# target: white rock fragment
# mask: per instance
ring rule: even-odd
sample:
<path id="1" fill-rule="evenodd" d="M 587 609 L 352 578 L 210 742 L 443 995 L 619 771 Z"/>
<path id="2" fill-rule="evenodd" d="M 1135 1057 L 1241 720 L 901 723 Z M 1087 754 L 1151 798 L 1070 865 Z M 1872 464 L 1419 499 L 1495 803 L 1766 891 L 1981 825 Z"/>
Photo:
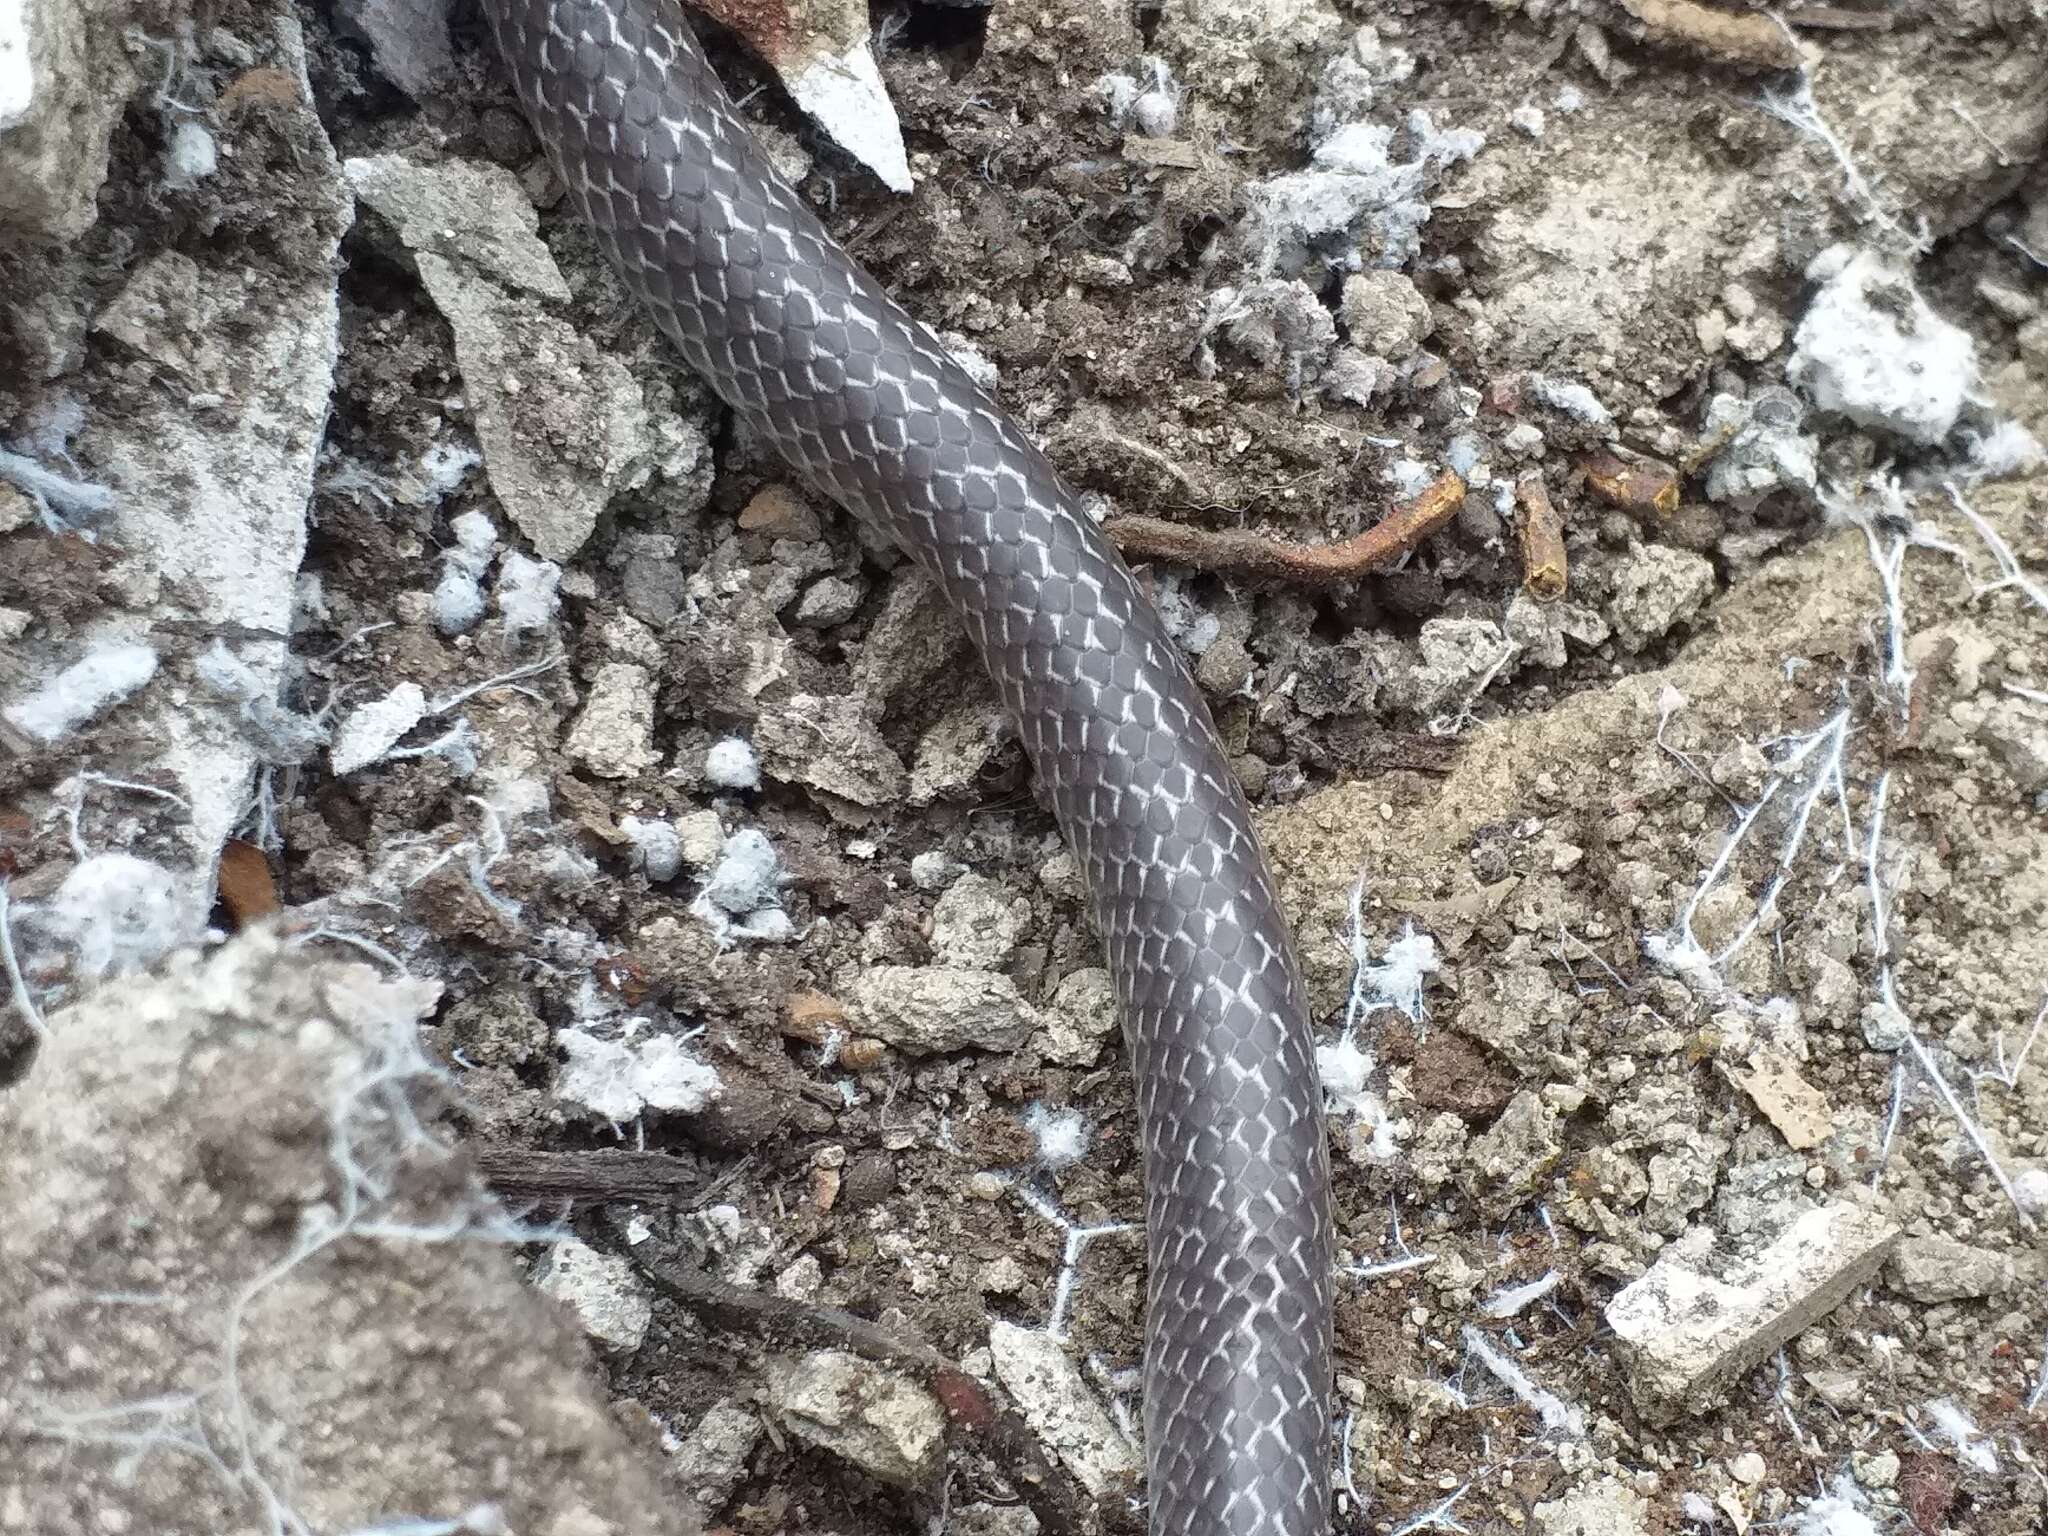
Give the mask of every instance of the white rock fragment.
<path id="1" fill-rule="evenodd" d="M 752 746 L 740 737 L 729 737 L 716 742 L 706 752 L 704 762 L 705 777 L 714 787 L 741 791 L 757 789 L 762 781 L 759 759 Z"/>
<path id="2" fill-rule="evenodd" d="M 781 1358 L 771 1362 L 766 1371 L 765 1404 L 791 1435 L 836 1455 L 881 1481 L 913 1489 L 929 1485 L 943 1463 L 945 1415 L 936 1398 L 909 1377 L 844 1351 L 819 1350 L 798 1358 Z"/>
<path id="3" fill-rule="evenodd" d="M 379 761 L 428 714 L 428 700 L 418 684 L 404 681 L 378 700 L 352 710 L 336 730 L 330 753 L 330 767 L 335 776 L 343 776 Z"/>
<path id="4" fill-rule="evenodd" d="M 1950 433 L 1977 377 L 1976 351 L 1969 335 L 1936 313 L 1919 294 L 1909 271 L 1865 250 L 1850 254 L 1838 246 L 1815 260 L 1807 274 L 1822 283 L 1797 330 L 1787 375 L 1822 409 L 1923 444 L 1937 444 Z"/>
<path id="5" fill-rule="evenodd" d="M 1593 427 L 1604 429 L 1614 425 L 1611 414 L 1589 387 L 1576 381 L 1562 380 L 1540 374 L 1527 376 L 1525 387 L 1532 398 L 1540 403 Z"/>
<path id="6" fill-rule="evenodd" d="M 1831 1204 L 1805 1212 L 1753 1261 L 1735 1267 L 1726 1279 L 1703 1275 L 1669 1253 L 1613 1299 L 1605 1313 L 1628 1359 L 1632 1394 L 1648 1422 L 1662 1426 L 1687 1413 L 1705 1412 L 1731 1382 L 1834 1307 L 1881 1268 L 1898 1239 L 1898 1229 L 1882 1217 L 1849 1204 Z"/>
<path id="7" fill-rule="evenodd" d="M 675 822 L 681 859 L 694 871 L 705 872 L 713 868 L 723 854 L 726 840 L 724 830 L 716 811 L 707 809 L 689 813 Z"/>
<path id="8" fill-rule="evenodd" d="M 2001 1295 L 2013 1289 L 2019 1283 L 2019 1267 L 2010 1255 L 1938 1237 L 1902 1237 L 1886 1266 L 1887 1287 L 1915 1300 L 1932 1304 L 1956 1300 Z"/>
<path id="9" fill-rule="evenodd" d="M 609 1354 L 630 1354 L 639 1347 L 652 1317 L 651 1299 L 630 1262 L 622 1257 L 601 1253 L 574 1239 L 556 1243 L 536 1264 L 533 1281 L 540 1292 L 566 1304 L 576 1315 L 586 1334 Z"/>
<path id="10" fill-rule="evenodd" d="M 1138 1451 L 1107 1414 L 1058 1340 L 1045 1332 L 998 1321 L 991 1326 L 989 1345 L 994 1375 L 1016 1403 L 1039 1441 L 1053 1450 L 1091 1497 L 1100 1502 L 1130 1490 L 1141 1472 Z"/>
<path id="11" fill-rule="evenodd" d="M 140 691 L 155 674 L 159 662 L 155 650 L 147 645 L 125 641 L 108 641 L 95 644 L 84 656 L 5 711 L 4 719 L 32 738 L 47 743 L 57 741 Z"/>
<path id="12" fill-rule="evenodd" d="M 10 128 L 27 115 L 34 99 L 36 72 L 30 52 L 28 0 L 0 0 L 0 132 Z"/>
<path id="13" fill-rule="evenodd" d="M 690 1492 L 706 1517 L 721 1509 L 745 1476 L 747 1463 L 763 1433 L 759 1418 L 750 1408 L 730 1397 L 713 1404 L 674 1450 L 670 1464 L 677 1481 Z"/>
<path id="14" fill-rule="evenodd" d="M 649 669 L 633 663 L 608 662 L 597 668 L 583 709 L 570 728 L 564 747 L 568 754 L 601 778 L 627 778 L 656 766 L 661 759 L 653 744 L 655 709 L 655 679 Z"/>
<path id="15" fill-rule="evenodd" d="M 863 971 L 850 989 L 850 999 L 867 1032 L 912 1055 L 940 1054 L 970 1048 L 1003 1051 L 1016 1050 L 1040 1022 L 1038 1012 L 1019 995 L 1015 983 L 1004 973 L 939 966 L 874 966 Z"/>
<path id="16" fill-rule="evenodd" d="M 1537 1504 L 1533 1510 L 1536 1536 L 1650 1536 L 1650 1506 L 1622 1478 L 1604 1474 L 1556 1499 Z"/>
<path id="17" fill-rule="evenodd" d="M 840 53 L 823 55 L 784 78 L 793 99 L 841 148 L 875 172 L 884 185 L 899 193 L 911 192 L 913 183 L 898 117 L 880 75 L 868 37 L 864 35 Z"/>
<path id="18" fill-rule="evenodd" d="M 714 1069 L 691 1056 L 673 1035 L 657 1034 L 624 1041 L 603 1038 L 573 1027 L 559 1032 L 556 1039 L 567 1057 L 556 1079 L 555 1095 L 611 1124 L 630 1122 L 648 1111 L 687 1114 L 699 1112 L 719 1095 L 722 1085 Z"/>
<path id="19" fill-rule="evenodd" d="M 632 843 L 635 862 L 651 881 L 658 883 L 674 879 L 680 872 L 683 860 L 681 837 L 674 825 L 664 819 L 627 816 L 620 819 L 620 829 Z"/>
<path id="20" fill-rule="evenodd" d="M 190 927 L 174 876 L 158 865 L 122 852 L 107 852 L 83 860 L 70 871 L 39 915 L 41 926 L 50 937 L 73 953 L 75 974 L 85 979 L 97 979 L 147 967 L 189 937 Z"/>
<path id="21" fill-rule="evenodd" d="M 966 866 L 942 850 L 927 850 L 914 856 L 909 865 L 912 882 L 918 889 L 929 892 L 942 890 L 954 880 L 966 872 Z"/>
<path id="22" fill-rule="evenodd" d="M 560 567 L 552 561 L 536 559 L 512 550 L 500 559 L 495 593 L 500 614 L 509 635 L 538 632 L 551 624 L 559 608 L 559 591 L 562 573 Z"/>

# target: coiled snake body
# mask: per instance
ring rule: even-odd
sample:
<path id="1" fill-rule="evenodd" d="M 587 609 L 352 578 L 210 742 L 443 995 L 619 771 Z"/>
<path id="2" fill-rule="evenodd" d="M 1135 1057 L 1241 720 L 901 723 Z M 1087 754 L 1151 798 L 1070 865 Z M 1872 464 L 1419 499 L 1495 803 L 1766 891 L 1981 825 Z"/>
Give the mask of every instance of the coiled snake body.
<path id="1" fill-rule="evenodd" d="M 1038 449 L 937 343 L 856 266 L 774 172 L 709 67 L 674 0 L 486 0 L 525 110 L 584 218 L 679 351 L 756 434 L 819 488 L 887 533 L 937 581 L 981 653 L 1082 870 L 1118 989 L 1135 1075 L 1146 1185 L 1149 1276 L 1144 1402 L 1150 1529 L 1161 1536 L 1317 1536 L 1327 1528 L 1331 1249 L 1325 1140 L 1305 994 L 1282 910 L 1226 753 L 1185 664 L 1125 566 Z"/>

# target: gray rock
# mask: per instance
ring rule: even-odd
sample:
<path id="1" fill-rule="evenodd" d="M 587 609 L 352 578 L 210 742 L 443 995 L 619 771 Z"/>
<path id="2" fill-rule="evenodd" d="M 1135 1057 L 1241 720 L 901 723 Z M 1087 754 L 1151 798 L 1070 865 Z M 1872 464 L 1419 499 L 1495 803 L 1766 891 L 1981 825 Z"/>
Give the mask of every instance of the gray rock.
<path id="1" fill-rule="evenodd" d="M 345 168 L 358 195 L 392 222 L 435 304 L 450 323 L 493 490 L 516 525 L 544 558 L 563 561 L 583 546 L 613 492 L 643 486 L 658 472 L 674 480 L 691 480 L 709 456 L 708 439 L 702 429 L 672 416 L 652 417 L 640 385 L 623 365 L 574 328 L 548 314 L 535 300 L 567 298 L 567 285 L 536 235 L 533 205 L 510 172 L 487 163 L 452 161 L 423 166 L 394 155 L 351 160 Z"/>
<path id="2" fill-rule="evenodd" d="M 754 744 L 769 775 L 784 782 L 805 784 L 860 806 L 878 809 L 898 804 L 909 789 L 909 773 L 856 696 L 821 697 L 799 692 L 782 705 L 764 706 L 755 728 Z"/>
<path id="3" fill-rule="evenodd" d="M 1534 1509 L 1536 1530 L 1543 1536 L 1647 1536 L 1649 1508 L 1645 1501 L 1620 1479 L 1612 1476 L 1601 1476 L 1559 1499 L 1539 1504 Z"/>
<path id="4" fill-rule="evenodd" d="M 909 799 L 915 806 L 971 791 L 981 774 L 995 758 L 1012 731 L 1007 720 L 995 704 L 977 701 L 957 707 L 945 714 L 927 730 L 918 742 L 910 777 Z"/>
<path id="5" fill-rule="evenodd" d="M 1732 1267 L 1725 1279 L 1703 1274 L 1669 1254 L 1612 1300 L 1605 1315 L 1627 1359 L 1632 1395 L 1648 1422 L 1660 1426 L 1713 1407 L 1730 1383 L 1840 1303 L 1856 1287 L 1870 1280 L 1885 1263 L 1898 1239 L 1898 1229 L 1883 1217 L 1843 1203 L 1808 1210 L 1752 1261 Z"/>
<path id="6" fill-rule="evenodd" d="M 818 1350 L 798 1358 L 780 1358 L 767 1367 L 765 1404 L 791 1435 L 837 1456 L 883 1482 L 913 1488 L 929 1485 L 943 1464 L 945 1420 L 941 1405 L 921 1386 L 904 1375 L 840 1350 Z"/>
<path id="7" fill-rule="evenodd" d="M 1048 1061 L 1071 1066 L 1089 1066 L 1095 1062 L 1119 1026 L 1120 1014 L 1113 978 L 1105 968 L 1089 967 L 1072 972 L 1057 985 L 1043 1027 L 1033 1039 L 1033 1047 Z"/>
<path id="8" fill-rule="evenodd" d="M 656 766 L 661 760 L 652 743 L 655 708 L 655 679 L 646 667 L 624 662 L 606 662 L 596 670 L 583 709 L 571 727 L 564 749 L 593 773 L 604 778 L 626 778 Z"/>
<path id="9" fill-rule="evenodd" d="M 869 1033 L 913 1055 L 939 1054 L 969 1048 L 1015 1051 L 1041 1022 L 1038 1012 L 1022 999 L 1010 977 L 997 972 L 946 967 L 876 966 L 863 971 L 850 990 L 851 1000 Z"/>
<path id="10" fill-rule="evenodd" d="M 1409 277 L 1400 272 L 1376 269 L 1349 275 L 1343 282 L 1339 312 L 1353 344 L 1370 354 L 1397 362 L 1411 356 L 1429 333 L 1432 324 L 1429 304 Z"/>
<path id="11" fill-rule="evenodd" d="M 1610 616 L 1621 645 L 1631 653 L 1639 651 L 1678 624 L 1696 616 L 1717 588 L 1713 564 L 1701 554 L 1661 544 L 1648 544 L 1631 553 L 1618 567 Z"/>
<path id="12" fill-rule="evenodd" d="M 836 576 L 823 576 L 805 590 L 798 602 L 793 616 L 796 624 L 824 630 L 845 622 L 857 613 L 865 597 L 865 588 L 860 583 Z"/>
<path id="13" fill-rule="evenodd" d="M 671 1457 L 670 1464 L 677 1480 L 689 1491 L 707 1518 L 720 1510 L 745 1476 L 747 1461 L 764 1433 L 757 1414 L 732 1398 L 724 1398 L 708 1409 Z"/>
<path id="14" fill-rule="evenodd" d="M 1907 1237 L 1900 1239 L 1885 1269 L 1888 1288 L 1919 1301 L 1930 1303 L 2002 1295 L 2013 1289 L 2019 1281 L 2018 1267 L 2012 1256 L 1939 1237 Z"/>
<path id="15" fill-rule="evenodd" d="M 424 102 L 435 91 L 452 82 L 456 67 L 448 24 L 449 0 L 344 0 L 338 10 L 358 26 L 371 45 L 372 56 L 380 72 L 416 100 Z"/>
<path id="16" fill-rule="evenodd" d="M 1101 1502 L 1131 1490 L 1140 1476 L 1141 1466 L 1138 1450 L 1110 1418 L 1059 1341 L 1046 1332 L 999 1321 L 992 1325 L 989 1342 L 994 1374 L 1018 1406 L 1040 1442 L 1055 1452 L 1089 1495 Z"/>
<path id="17" fill-rule="evenodd" d="M 534 1268 L 534 1284 L 541 1293 L 567 1305 L 573 1311 L 587 1336 L 609 1353 L 628 1354 L 639 1348 L 651 1319 L 651 1299 L 629 1260 L 613 1255 L 603 1254 L 574 1239 L 554 1244 Z"/>
<path id="18" fill-rule="evenodd" d="M 526 1285 L 504 1242 L 463 1240 L 462 1233 L 508 1236 L 511 1220 L 449 1160 L 453 1138 L 433 1117 L 446 1100 L 416 1032 L 440 988 L 321 956 L 260 930 L 206 953 L 175 954 L 150 975 L 111 985 L 56 1015 L 28 1075 L 0 1098 L 0 1351 L 36 1388 L 0 1399 L 0 1525 L 45 1536 L 104 1536 L 110 1530 L 370 1529 L 399 1511 L 478 1512 L 477 1529 L 685 1536 L 699 1527 L 613 1420 L 573 1320 Z M 101 1413 L 165 1444 L 204 1444 L 208 1455 L 148 1454 L 142 1475 L 87 1416 Z M 479 1469 L 516 1464 L 548 1446 L 549 1475 L 480 1484 Z M 220 1404 L 231 1378 L 246 1416 L 246 1442 Z M 225 1309 L 240 1298 L 233 1365 L 223 1355 Z M 131 1405 L 191 1403 L 176 1421 Z M 105 1298 L 140 1295 L 148 1304 L 112 1306 Z"/>
<path id="19" fill-rule="evenodd" d="M 119 43 L 128 8 L 111 0 L 31 0 L 15 10 L 22 32 L 11 37 L 0 32 L 0 227 L 37 240 L 66 241 L 84 232 L 97 220 L 97 192 L 108 175 L 110 140 L 137 82 Z"/>
<path id="20" fill-rule="evenodd" d="M 935 903 L 931 942 L 933 957 L 942 964 L 966 969 L 999 970 L 1009 963 L 1030 920 L 1030 905 L 997 882 L 981 875 L 967 874 L 955 881 Z"/>

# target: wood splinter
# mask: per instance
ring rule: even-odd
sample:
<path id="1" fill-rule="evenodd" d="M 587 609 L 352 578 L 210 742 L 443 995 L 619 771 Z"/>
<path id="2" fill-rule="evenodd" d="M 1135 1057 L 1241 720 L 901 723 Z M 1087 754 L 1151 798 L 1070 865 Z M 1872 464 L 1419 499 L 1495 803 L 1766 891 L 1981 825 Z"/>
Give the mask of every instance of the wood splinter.
<path id="1" fill-rule="evenodd" d="M 1446 472 L 1417 496 L 1394 507 L 1380 522 L 1351 538 L 1328 544 L 1309 546 L 1288 543 L 1246 530 L 1209 530 L 1140 515 L 1115 518 L 1104 529 L 1126 558 L 1158 559 L 1208 572 L 1322 588 L 1361 578 L 1412 552 L 1458 513 L 1465 493 L 1464 482 L 1456 473 Z"/>
<path id="2" fill-rule="evenodd" d="M 1516 500 L 1521 512 L 1517 532 L 1524 573 L 1524 589 L 1539 602 L 1551 602 L 1563 596 L 1568 584 L 1568 567 L 1562 519 L 1550 497 L 1539 470 L 1524 473 L 1516 484 Z"/>
<path id="3" fill-rule="evenodd" d="M 1578 462 L 1588 489 L 1607 504 L 1636 515 L 1652 514 L 1668 518 L 1677 512 L 1681 501 L 1678 475 L 1671 467 L 1646 458 L 1632 462 L 1603 449 L 1583 455 Z"/>

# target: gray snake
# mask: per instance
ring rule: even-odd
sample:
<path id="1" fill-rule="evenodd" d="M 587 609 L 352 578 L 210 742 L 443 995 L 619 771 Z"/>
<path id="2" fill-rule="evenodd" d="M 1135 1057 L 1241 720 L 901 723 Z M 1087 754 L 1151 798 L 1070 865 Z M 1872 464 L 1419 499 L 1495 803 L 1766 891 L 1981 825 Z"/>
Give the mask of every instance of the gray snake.
<path id="1" fill-rule="evenodd" d="M 936 341 L 849 258 L 773 169 L 711 70 L 674 0 L 485 0 L 523 106 L 576 205 L 625 280 L 687 360 L 754 434 L 811 483 L 884 532 L 936 581 L 978 648 L 1081 869 L 1118 992 L 1134 1072 L 1145 1176 L 1149 1271 L 1143 1410 L 1151 1532 L 1177 1536 L 1316 1536 L 1327 1529 L 1332 1248 L 1325 1135 L 1305 991 L 1280 902 L 1225 750 L 1183 658 L 1121 559 L 1037 447 Z"/>

